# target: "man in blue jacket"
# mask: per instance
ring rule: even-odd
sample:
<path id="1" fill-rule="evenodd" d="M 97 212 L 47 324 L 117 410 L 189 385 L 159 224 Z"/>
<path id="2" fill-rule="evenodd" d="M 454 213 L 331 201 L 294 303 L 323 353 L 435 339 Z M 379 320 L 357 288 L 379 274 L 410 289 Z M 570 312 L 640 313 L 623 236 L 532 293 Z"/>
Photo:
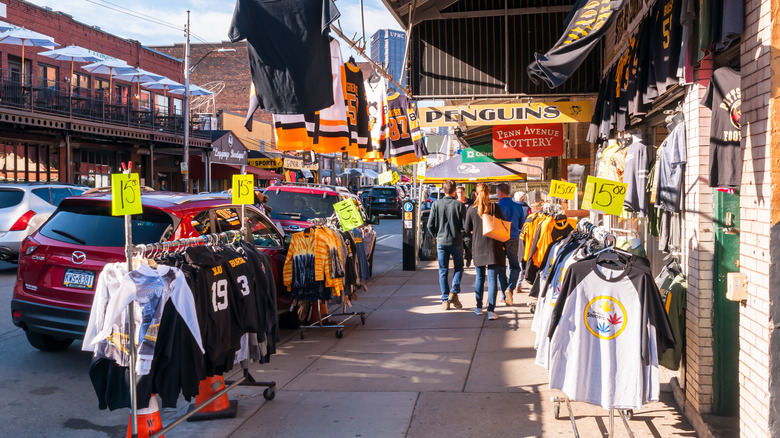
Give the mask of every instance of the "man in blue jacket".
<path id="1" fill-rule="evenodd" d="M 505 220 L 511 222 L 510 235 L 510 239 L 504 244 L 509 267 L 508 285 L 500 285 L 504 294 L 504 300 L 508 306 L 513 306 L 513 292 L 520 287 L 520 280 L 521 268 L 518 257 L 519 245 L 519 235 L 526 218 L 525 211 L 521 205 L 513 201 L 510 195 L 510 188 L 508 184 L 502 183 L 497 188 L 498 204 L 502 211 Z"/>

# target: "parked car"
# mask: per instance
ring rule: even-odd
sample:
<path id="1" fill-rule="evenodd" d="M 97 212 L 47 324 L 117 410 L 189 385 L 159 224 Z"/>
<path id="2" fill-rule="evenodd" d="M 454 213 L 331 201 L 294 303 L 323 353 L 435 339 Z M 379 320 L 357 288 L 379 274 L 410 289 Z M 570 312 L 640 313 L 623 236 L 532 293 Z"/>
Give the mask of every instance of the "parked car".
<path id="1" fill-rule="evenodd" d="M 65 349 L 75 340 L 83 337 L 86 327 L 98 278 L 105 264 L 124 261 L 124 217 L 111 215 L 110 207 L 111 197 L 105 190 L 94 193 L 65 199 L 46 223 L 24 240 L 21 249 L 16 283 L 14 287 L 11 305 L 13 323 L 24 330 L 31 345 L 43 351 L 57 351 Z M 199 195 L 165 192 L 142 192 L 143 214 L 132 216 L 133 240 L 135 244 L 153 243 L 230 230 L 240 229 L 240 206 L 232 205 L 232 197 L 218 194 Z M 282 284 L 282 271 L 286 252 L 282 235 L 267 217 L 253 206 L 247 205 L 246 210 L 248 229 L 257 248 L 269 255 L 277 288 L 277 300 L 280 312 L 289 309 L 291 301 Z"/>
<path id="2" fill-rule="evenodd" d="M 368 206 L 369 214 L 383 214 L 392 215 L 398 218 L 402 216 L 403 193 L 400 189 L 394 186 L 373 186 L 368 197 Z"/>
<path id="3" fill-rule="evenodd" d="M 268 204 L 272 209 L 270 215 L 271 219 L 278 223 L 287 235 L 304 230 L 312 225 L 308 220 L 315 219 L 322 219 L 330 217 L 335 214 L 334 204 L 346 199 L 351 199 L 356 201 L 364 223 L 358 229 L 364 242 L 368 242 L 369 251 L 367 251 L 368 256 L 369 270 L 373 271 L 373 258 L 376 239 L 376 234 L 373 225 L 378 224 L 378 219 L 368 216 L 358 197 L 344 187 L 309 183 L 279 183 L 267 188 L 264 193 L 269 199 Z"/>
<path id="4" fill-rule="evenodd" d="M 83 193 L 88 188 L 69 184 L 30 182 L 28 183 L 18 183 L 0 184 L 0 260 L 15 263 L 17 261 L 22 241 L 40 227 L 51 215 L 63 199 Z"/>

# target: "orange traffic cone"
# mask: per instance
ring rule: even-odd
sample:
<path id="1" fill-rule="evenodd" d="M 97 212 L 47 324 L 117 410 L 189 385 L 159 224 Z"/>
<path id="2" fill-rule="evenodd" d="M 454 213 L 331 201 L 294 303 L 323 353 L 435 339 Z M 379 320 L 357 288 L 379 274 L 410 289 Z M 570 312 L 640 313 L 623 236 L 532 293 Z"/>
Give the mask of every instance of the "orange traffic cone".
<path id="1" fill-rule="evenodd" d="M 197 421 L 214 419 L 219 418 L 234 418 L 237 413 L 237 406 L 238 402 L 235 400 L 230 400 L 225 392 L 188 419 L 188 421 Z M 201 381 L 199 385 L 199 391 L 195 401 L 195 407 L 199 407 L 204 404 L 215 394 L 225 388 L 224 380 L 222 376 L 211 376 Z"/>
<path id="2" fill-rule="evenodd" d="M 145 438 L 151 437 L 162 429 L 162 423 L 158 407 L 156 396 L 152 395 L 148 407 L 137 411 L 137 436 Z M 127 438 L 132 438 L 132 413 L 128 425 Z"/>

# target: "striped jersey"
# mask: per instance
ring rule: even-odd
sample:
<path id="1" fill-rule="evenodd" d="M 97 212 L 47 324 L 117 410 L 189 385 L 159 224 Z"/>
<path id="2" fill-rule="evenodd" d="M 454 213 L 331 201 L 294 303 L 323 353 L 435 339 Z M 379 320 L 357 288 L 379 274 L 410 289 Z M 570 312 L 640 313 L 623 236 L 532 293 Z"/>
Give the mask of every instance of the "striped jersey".
<path id="1" fill-rule="evenodd" d="M 397 92 L 387 97 L 386 112 L 385 138 L 383 154 L 385 159 L 389 159 L 393 164 L 402 165 L 417 162 L 419 158 L 428 154 L 419 125 L 416 108 L 405 96 Z"/>
<path id="2" fill-rule="evenodd" d="M 370 150 L 369 115 L 365 89 L 362 77 L 362 73 L 357 65 L 349 62 L 342 66 L 342 83 L 344 94 L 344 100 L 347 111 L 347 120 L 350 136 L 348 148 L 346 150 L 351 156 L 363 158 L 368 150 Z"/>

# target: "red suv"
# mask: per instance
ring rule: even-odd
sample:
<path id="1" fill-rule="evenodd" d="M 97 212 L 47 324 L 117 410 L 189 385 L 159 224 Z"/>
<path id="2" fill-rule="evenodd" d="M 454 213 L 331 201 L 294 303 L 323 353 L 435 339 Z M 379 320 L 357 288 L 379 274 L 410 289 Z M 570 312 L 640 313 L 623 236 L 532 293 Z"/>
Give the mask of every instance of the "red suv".
<path id="1" fill-rule="evenodd" d="M 84 336 L 98 276 L 106 263 L 124 261 L 124 218 L 110 215 L 110 193 L 95 193 L 65 199 L 47 222 L 23 242 L 20 253 L 17 278 L 11 303 L 13 323 L 24 330 L 31 345 L 43 351 L 58 351 L 66 348 L 76 339 Z M 135 244 L 151 243 L 240 229 L 240 206 L 232 205 L 232 197 L 223 195 L 194 195 L 166 192 L 143 192 L 142 196 L 143 214 L 132 216 L 133 240 Z M 247 206 L 246 211 L 248 224 L 255 246 L 270 256 L 277 286 L 277 299 L 280 311 L 290 308 L 290 299 L 281 283 L 285 252 L 283 236 L 270 220 L 253 206 Z"/>
<path id="2" fill-rule="evenodd" d="M 345 187 L 310 183 L 286 183 L 282 182 L 268 188 L 263 193 L 269 198 L 268 204 L 272 209 L 270 216 L 274 222 L 278 223 L 287 235 L 301 231 L 311 226 L 310 219 L 322 219 L 330 217 L 335 213 L 334 204 L 346 199 L 351 199 L 355 201 L 363 219 L 364 224 L 357 228 L 363 241 L 367 242 L 369 269 L 373 271 L 373 256 L 377 234 L 372 226 L 379 223 L 376 217 L 369 218 L 362 206 L 359 198 Z"/>

